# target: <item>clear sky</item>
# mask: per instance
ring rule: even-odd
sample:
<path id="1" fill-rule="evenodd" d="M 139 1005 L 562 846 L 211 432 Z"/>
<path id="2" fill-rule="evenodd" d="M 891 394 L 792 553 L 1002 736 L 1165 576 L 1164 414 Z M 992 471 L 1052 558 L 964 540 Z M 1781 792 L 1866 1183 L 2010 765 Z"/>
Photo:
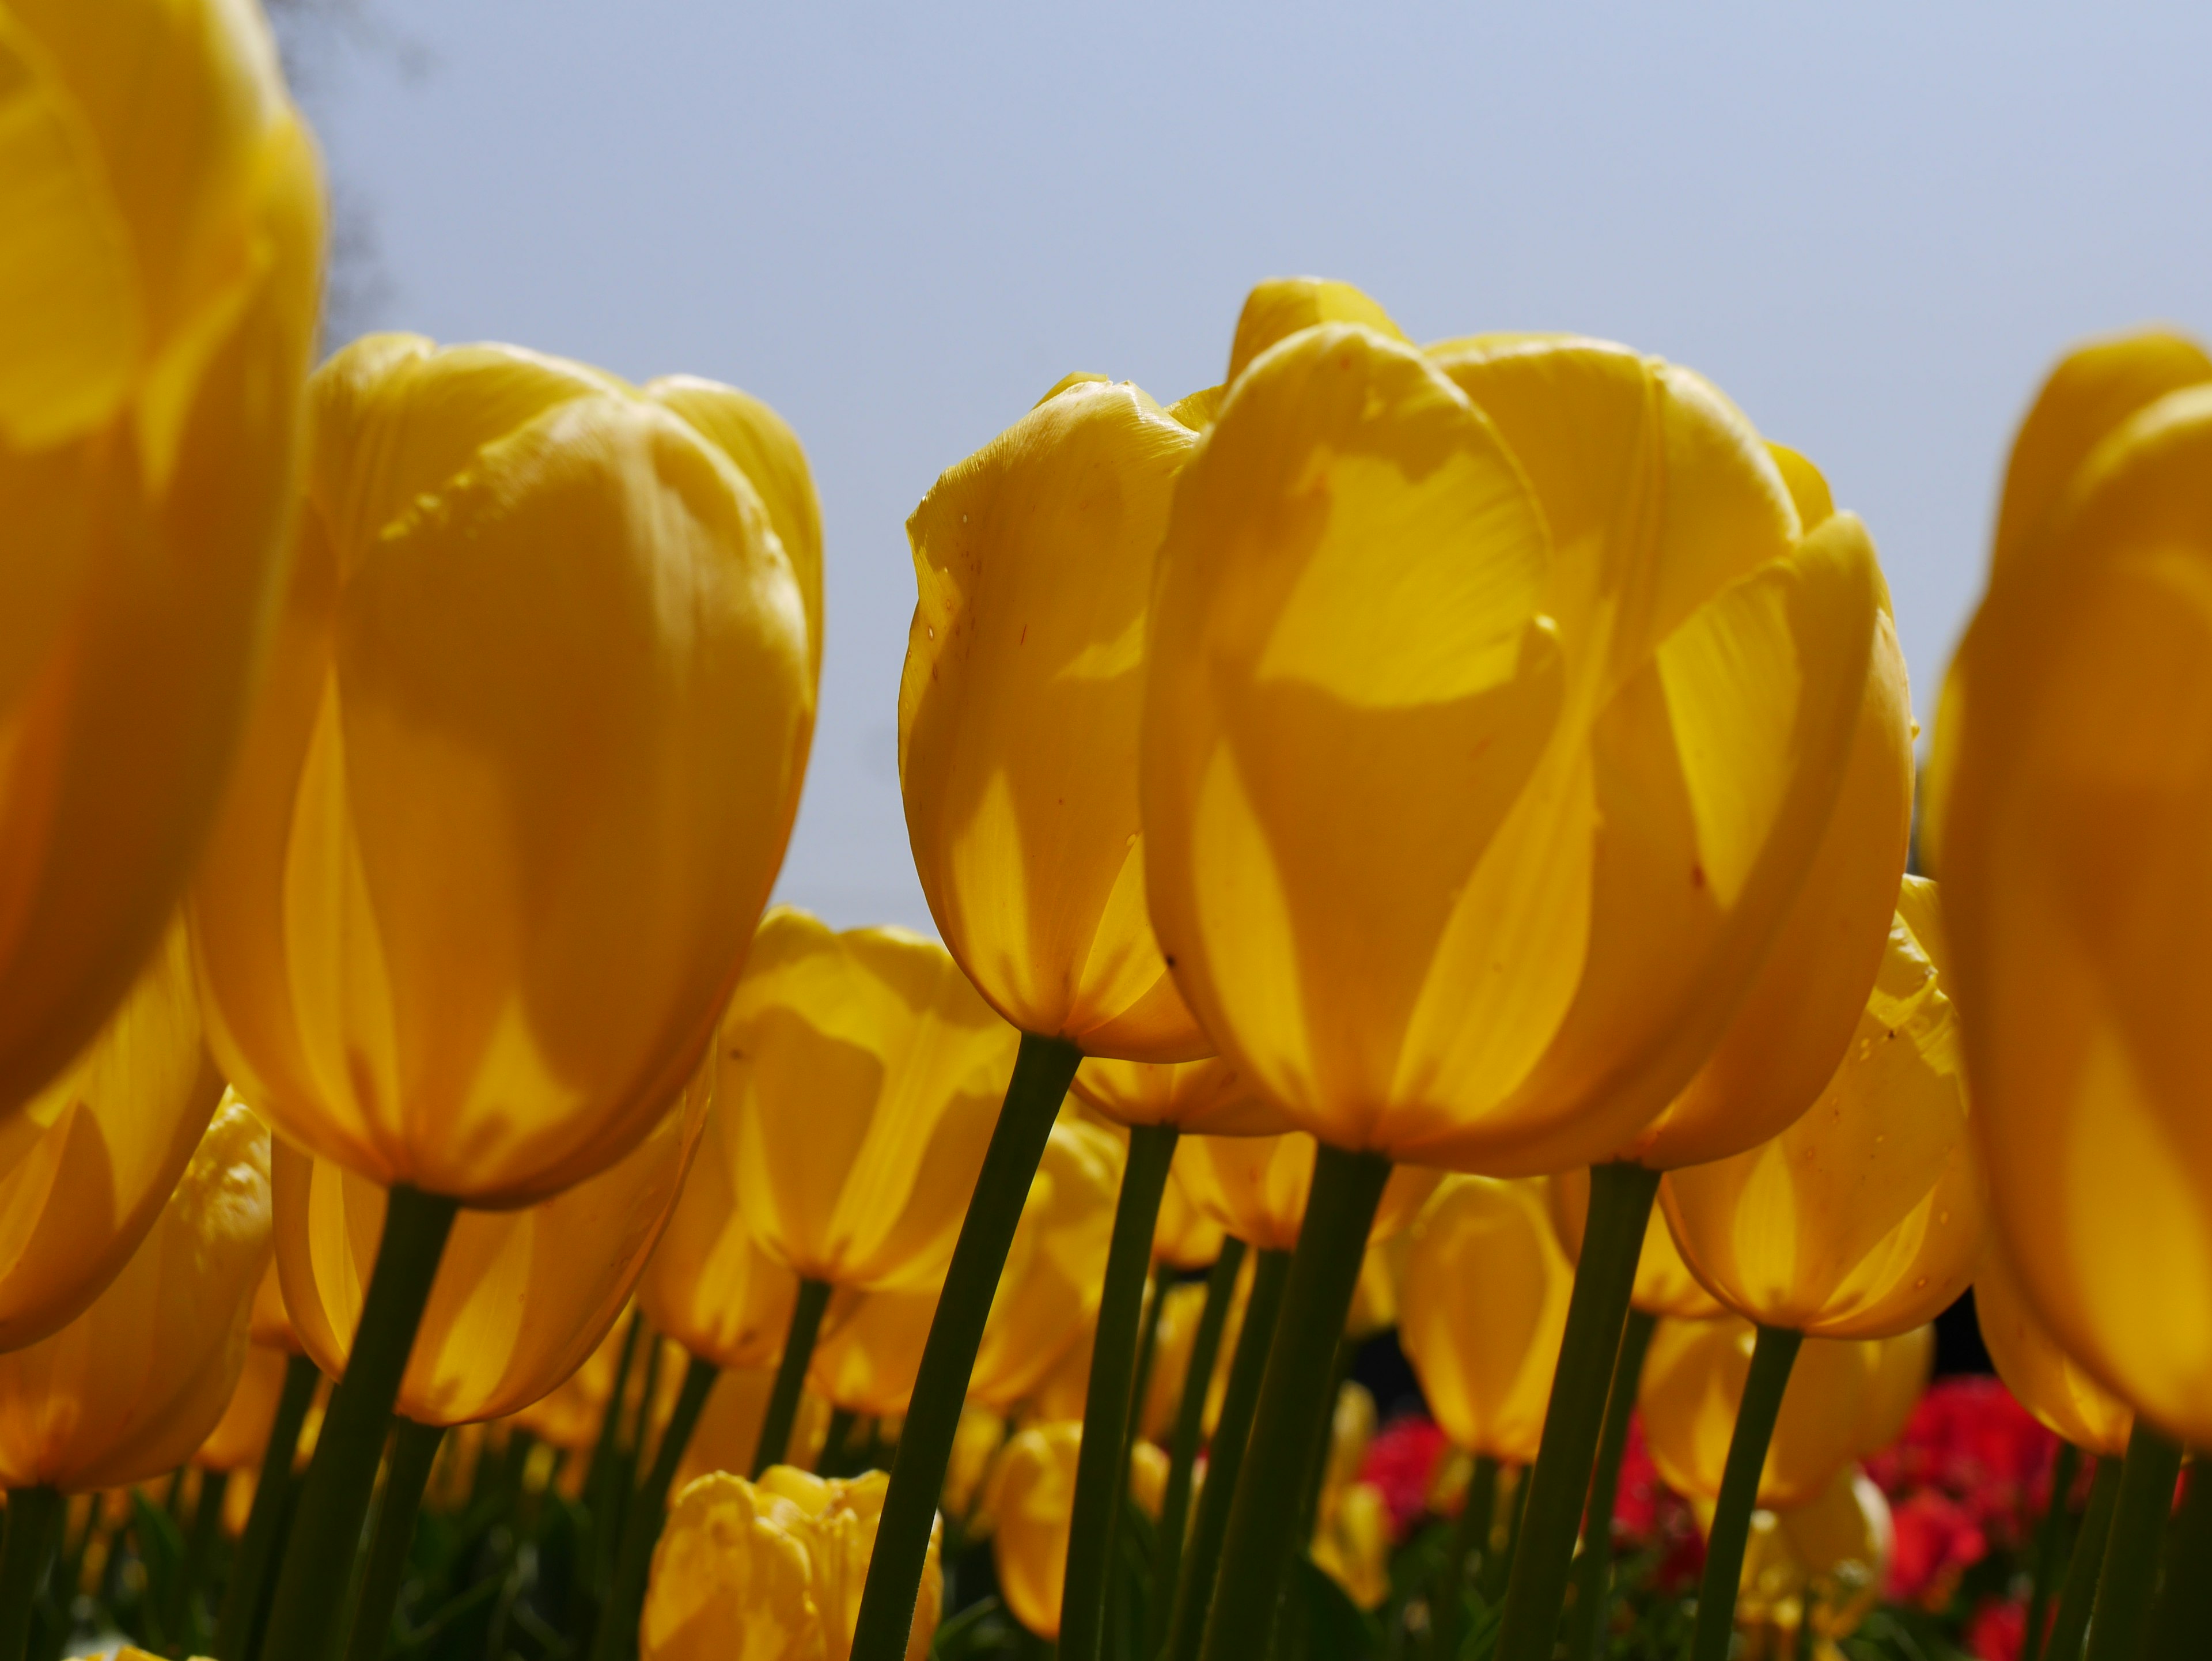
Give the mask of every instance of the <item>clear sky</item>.
<path id="1" fill-rule="evenodd" d="M 1981 581 L 1984 545 L 2008 432 L 2049 362 L 2073 338 L 2160 318 L 2212 332 L 2212 5 L 1881 4 L 1243 4 L 749 5 L 732 0 L 359 0 L 385 44 L 328 64 L 309 89 L 335 173 L 371 216 L 384 282 L 356 320 L 456 339 L 502 338 L 592 361 L 635 379 L 684 369 L 739 384 L 777 405 L 806 444 L 823 504 L 829 597 L 823 707 L 806 797 L 780 892 L 839 923 L 928 922 L 907 849 L 895 764 L 895 697 L 915 589 L 902 522 L 938 472 L 992 436 L 1071 368 L 1135 380 L 1164 402 L 1219 379 L 1243 294 L 1261 276 L 1309 271 L 1362 284 L 1418 339 L 1496 329 L 1570 329 L 1614 338 L 1707 372 L 1773 437 L 1808 452 L 1881 546 L 1923 721 Z"/>

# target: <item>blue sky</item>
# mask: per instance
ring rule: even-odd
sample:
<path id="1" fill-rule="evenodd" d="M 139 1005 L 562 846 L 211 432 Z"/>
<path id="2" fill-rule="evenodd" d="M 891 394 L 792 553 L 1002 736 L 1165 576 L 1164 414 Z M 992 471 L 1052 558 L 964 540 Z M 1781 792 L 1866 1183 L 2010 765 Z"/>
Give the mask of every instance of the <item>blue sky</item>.
<path id="1" fill-rule="evenodd" d="M 895 769 L 895 694 L 914 591 L 902 520 L 938 472 L 991 436 L 1070 368 L 1133 379 L 1164 401 L 1218 379 L 1243 291 L 1261 275 L 1308 271 L 1358 282 L 1418 339 L 1493 329 L 1571 329 L 1618 338 L 1711 374 L 1769 435 L 1814 456 L 1881 546 L 1923 721 L 1975 593 L 2008 435 L 2049 362 L 2073 338 L 2159 318 L 2212 332 L 2212 5 L 1243 5 L 745 6 L 725 0 L 365 0 L 368 46 L 325 62 L 309 89 L 334 171 L 371 217 L 383 282 L 361 320 L 451 339 L 507 338 L 642 377 L 682 369 L 737 383 L 775 403 L 808 446 L 824 508 L 829 602 L 823 707 L 809 788 L 780 893 L 839 923 L 928 922 L 907 850 Z"/>

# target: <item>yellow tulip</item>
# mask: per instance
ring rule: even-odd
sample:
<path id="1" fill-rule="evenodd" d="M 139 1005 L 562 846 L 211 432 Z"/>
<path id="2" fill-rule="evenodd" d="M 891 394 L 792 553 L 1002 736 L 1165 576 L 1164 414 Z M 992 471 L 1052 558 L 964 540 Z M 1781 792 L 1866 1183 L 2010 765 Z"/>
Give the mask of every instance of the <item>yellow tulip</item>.
<path id="1" fill-rule="evenodd" d="M 1171 1163 L 1154 1230 L 1152 1253 L 1154 1262 L 1188 1271 L 1207 1268 L 1219 1256 L 1226 1237 L 1223 1225 L 1198 1203 L 1180 1173 L 1196 1155 L 1185 1151 L 1190 1145 L 1179 1142 Z"/>
<path id="2" fill-rule="evenodd" d="M 945 1511 L 963 1520 L 963 1530 L 969 1539 L 980 1539 L 988 1533 L 988 1519 L 978 1502 L 981 1491 L 993 1463 L 1007 1438 L 1008 1426 L 1002 1416 L 972 1402 L 964 1406 L 954 1439 L 942 1495 Z"/>
<path id="3" fill-rule="evenodd" d="M 84 1048 L 156 950 L 215 811 L 264 659 L 292 486 L 301 380 L 315 333 L 323 227 L 321 191 L 312 142 L 288 98 L 269 29 L 254 8 L 202 0 L 84 7 L 69 0 L 15 0 L 0 17 L 0 76 L 9 110 L 0 186 L 0 1110 L 21 1104 Z"/>
<path id="4" fill-rule="evenodd" d="M 1533 1181 L 1454 1176 L 1438 1188 L 1412 1225 L 1399 1337 L 1438 1424 L 1458 1448 L 1517 1465 L 1533 1463 L 1541 1437 L 1574 1275 L 1550 1219 L 1541 1185 Z"/>
<path id="5" fill-rule="evenodd" d="M 1407 1236 L 1402 1232 L 1369 1244 L 1363 1256 L 1359 1275 L 1345 1324 L 1345 1335 L 1349 1340 L 1360 1341 L 1397 1325 L 1401 1318 L 1406 1257 L 1408 1249 Z"/>
<path id="6" fill-rule="evenodd" d="M 1142 1062 L 1091 1056 L 1079 1066 L 1072 1086 L 1075 1098 L 1105 1118 L 1124 1126 L 1173 1125 L 1182 1131 L 1212 1135 L 1278 1135 L 1290 1128 L 1279 1114 L 1239 1081 L 1234 1071 L 1217 1057 L 1180 1062 Z"/>
<path id="7" fill-rule="evenodd" d="M 989 1472 L 984 1504 L 993 1519 L 993 1555 L 1001 1595 L 1016 1619 L 1030 1632 L 1049 1641 L 1059 1636 L 1076 1471 L 1083 1432 L 1080 1421 L 1059 1421 L 1031 1425 L 1008 1440 Z M 1155 1445 L 1140 1440 L 1132 1445 L 1130 1494 L 1148 1513 L 1157 1516 L 1166 1475 L 1165 1457 Z"/>
<path id="8" fill-rule="evenodd" d="M 1204 1282 L 1192 1281 L 1171 1286 L 1165 1293 L 1155 1331 L 1152 1360 L 1145 1395 L 1132 1421 L 1136 1436 L 1165 1445 L 1172 1433 L 1206 1299 L 1207 1288 Z M 1222 1357 L 1216 1355 L 1217 1373 L 1223 1368 Z"/>
<path id="9" fill-rule="evenodd" d="M 2135 1412 L 2069 1355 L 2027 1301 L 2001 1242 L 1992 1241 L 1974 1281 L 1974 1305 L 1979 1329 L 1995 1369 L 2010 1393 L 2047 1428 L 2096 1457 L 2124 1457 L 2134 1424 Z"/>
<path id="10" fill-rule="evenodd" d="M 218 1110 L 155 1224 L 131 1259 L 96 1299 L 67 1327 L 33 1346 L 0 1355 L 0 1487 L 84 1492 L 142 1482 L 182 1464 L 220 1421 L 246 1363 L 248 1307 L 268 1254 L 270 1225 L 270 1133 L 234 1101 Z"/>
<path id="11" fill-rule="evenodd" d="M 1147 885 L 1155 926 L 1182 990 L 1225 1059 L 1302 1128 L 1339 1147 L 1500 1173 L 1542 1173 L 1610 1156 L 1669 1104 L 1719 1041 L 1801 891 L 1836 803 L 1865 695 L 1882 590 L 1870 543 L 1847 514 L 1807 531 L 1779 466 L 1740 414 L 1698 376 L 1616 348 L 1569 339 L 1459 343 L 1429 357 L 1366 326 L 1325 322 L 1255 350 L 1178 485 L 1153 601 L 1141 755 Z"/>
<path id="12" fill-rule="evenodd" d="M 1802 1506 L 1755 1512 L 1735 1609 L 1738 1626 L 1753 1633 L 1766 1626 L 1778 1628 L 1784 1639 L 1808 1622 L 1827 1646 L 1816 1653 L 1836 1657 L 1835 1643 L 1854 1631 L 1881 1596 L 1894 1544 L 1894 1531 L 1887 1501 L 1878 1487 L 1854 1466 L 1842 1471 L 1819 1496 Z"/>
<path id="13" fill-rule="evenodd" d="M 1005 434 L 940 478 L 907 523 L 919 588 L 899 698 L 899 765 L 908 830 L 921 883 L 944 940 L 983 996 L 1021 1031 L 1069 1043 L 1085 1054 L 1164 1062 L 1212 1053 L 1170 976 L 1148 919 L 1135 761 L 1152 570 L 1176 478 L 1198 437 L 1133 386 L 1071 375 Z"/>
<path id="14" fill-rule="evenodd" d="M 1648 1350 L 1638 1400 L 1650 1454 L 1662 1479 L 1684 1496 L 1711 1501 L 1717 1496 L 1750 1363 L 1755 1330 L 1748 1323 L 1726 1316 L 1711 1321 L 1661 1320 Z M 1790 1373 L 1760 1477 L 1758 1502 L 1771 1508 L 1802 1505 L 1814 1500 L 1859 1453 L 1868 1417 L 1868 1399 L 1881 1348 L 1870 1341 L 1808 1339 L 1802 1346 Z"/>
<path id="15" fill-rule="evenodd" d="M 230 1079 L 290 1140 L 363 1177 L 485 1207 L 529 1205 L 610 1167 L 659 1125 L 708 1046 L 782 855 L 814 719 L 813 650 L 805 551 L 783 545 L 760 485 L 672 404 L 696 399 L 695 384 L 637 390 L 586 367 L 502 346 L 439 349 L 415 336 L 360 339 L 312 377 L 305 498 L 270 676 L 194 892 L 197 940 L 212 1050 Z"/>
<path id="16" fill-rule="evenodd" d="M 1304 1216 L 1319 1147 L 1312 1136 L 1296 1133 L 1277 1136 L 1196 1137 L 1177 1147 L 1178 1167 L 1189 1196 L 1230 1232 L 1260 1250 L 1294 1251 Z M 1407 1226 L 1440 1181 L 1439 1172 L 1405 1165 L 1392 1172 L 1370 1232 L 1370 1242 L 1388 1238 Z"/>
<path id="17" fill-rule="evenodd" d="M 1661 1204 L 1681 1254 L 1705 1287 L 1736 1311 L 1764 1324 L 1828 1337 L 1893 1335 L 1933 1318 L 1970 1284 L 1983 1246 L 1984 1172 L 1971 1131 L 1957 1023 L 1948 995 L 1935 884 L 1921 878 L 1905 879 L 1887 950 L 1850 1049 L 1817 1104 L 1769 1142 L 1723 1160 L 1670 1172 L 1661 1184 Z"/>
<path id="18" fill-rule="evenodd" d="M 936 1285 L 942 1278 L 1012 1071 L 1018 1036 L 982 1001 L 942 946 L 902 930 L 875 928 L 836 934 L 805 913 L 783 906 L 763 919 L 721 1027 L 714 1116 L 730 1126 L 708 1146 L 726 1161 L 744 1223 L 759 1245 L 803 1278 L 867 1289 Z"/>
<path id="19" fill-rule="evenodd" d="M 2078 350 L 2052 375 L 2022 426 L 2010 460 L 1988 593 L 1958 652 L 1941 708 L 1933 773 L 1936 868 L 1947 879 L 1966 1056 L 1996 1224 L 2023 1293 L 2059 1346 L 2169 1438 L 2212 1442 L 2212 1127 L 2204 1112 L 2212 1066 L 2199 1034 L 2208 905 L 2203 709 L 2212 689 L 2212 635 L 2197 591 L 2212 533 L 2212 360 L 2197 343 L 2154 332 Z"/>
<path id="20" fill-rule="evenodd" d="M 277 1349 L 295 1356 L 305 1354 L 283 1301 L 281 1278 L 273 1252 L 255 1293 L 249 1319 L 249 1339 L 253 1345 Z"/>
<path id="21" fill-rule="evenodd" d="M 1863 1457 L 1891 1446 L 1904 1434 L 1913 1412 L 1926 1392 L 1936 1355 L 1936 1330 L 1932 1322 L 1878 1342 L 1869 1377 L 1856 1451 Z"/>
<path id="22" fill-rule="evenodd" d="M 23 1348 L 61 1329 L 84 1310 L 121 1269 L 155 1225 L 216 1111 L 224 1087 L 204 1052 L 186 933 L 174 923 L 128 995 L 82 1053 L 0 1128 L 0 1351 Z"/>
<path id="23" fill-rule="evenodd" d="M 1655 1209 L 1648 1219 L 1632 1293 L 1632 1306 L 1650 1315 L 1694 1320 L 1707 1319 L 1722 1312 L 1723 1307 L 1698 1283 L 1684 1262 L 1662 1214 Z M 1589 1204 L 1590 1180 L 1588 1168 L 1578 1168 L 1551 1177 L 1546 1185 L 1551 1218 L 1571 1262 L 1579 1259 Z"/>
<path id="24" fill-rule="evenodd" d="M 675 1473 L 674 1487 L 679 1490 L 699 1476 L 718 1470 L 727 1472 L 750 1470 L 767 1414 L 775 1375 L 773 1368 L 723 1369 L 716 1378 Z M 818 1396 L 802 1395 L 789 1439 L 785 1463 L 797 1469 L 811 1470 L 820 1457 L 829 1431 L 830 1409 Z"/>
<path id="25" fill-rule="evenodd" d="M 393 1410 L 418 1424 L 450 1426 L 504 1416 L 548 1394 L 584 1365 L 621 1313 L 666 1220 L 701 1131 L 708 1092 L 702 1080 L 649 1135 L 607 1171 L 554 1197 L 519 1211 L 463 1213 L 455 1221 L 413 1344 Z M 307 1353 L 333 1378 L 344 1373 L 383 1223 L 387 1196 L 375 1183 L 280 1141 L 274 1159 L 276 1255 L 285 1301 Z"/>
<path id="26" fill-rule="evenodd" d="M 1389 1566 L 1391 1549 L 1390 1518 L 1387 1500 L 1381 1490 L 1371 1483 L 1354 1481 L 1324 1500 L 1310 1549 L 1313 1562 L 1334 1579 L 1362 1609 L 1376 1610 L 1388 1601 L 1392 1589 Z"/>
<path id="27" fill-rule="evenodd" d="M 700 1147 L 667 1225 L 637 1284 L 638 1303 L 654 1328 L 673 1338 L 691 1354 L 726 1369 L 772 1366 L 781 1355 L 799 1287 L 796 1275 L 761 1250 L 739 1205 L 734 1130 L 730 1116 L 709 1106 L 701 1134 Z"/>
<path id="28" fill-rule="evenodd" d="M 656 1548 L 640 1630 L 640 1661 L 846 1661 L 888 1478 L 877 1472 L 849 1482 L 819 1479 L 788 1467 L 775 1466 L 756 1482 L 720 1472 L 690 1482 L 677 1497 Z M 929 1652 L 942 1599 L 939 1527 L 933 1525 L 906 1654 L 908 1661 L 921 1661 Z"/>
<path id="29" fill-rule="evenodd" d="M 275 1420 L 288 1372 L 288 1357 L 283 1352 L 249 1342 L 238 1380 L 222 1415 L 191 1457 L 193 1464 L 204 1470 L 222 1472 L 258 1469 Z"/>

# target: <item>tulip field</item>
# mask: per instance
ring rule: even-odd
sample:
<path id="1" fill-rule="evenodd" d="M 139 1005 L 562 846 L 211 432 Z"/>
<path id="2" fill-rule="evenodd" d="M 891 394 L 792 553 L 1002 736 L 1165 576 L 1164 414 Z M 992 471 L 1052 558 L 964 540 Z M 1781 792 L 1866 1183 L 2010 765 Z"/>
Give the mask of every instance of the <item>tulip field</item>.
<path id="1" fill-rule="evenodd" d="M 1583 335 L 1480 333 L 1417 345 L 1373 295 L 1315 277 L 1260 280 L 1224 338 L 1219 385 L 1163 390 L 1074 373 L 938 478 L 906 522 L 917 594 L 896 711 L 899 789 L 935 937 L 770 905 L 805 782 L 821 681 L 826 550 L 802 435 L 747 392 L 678 373 L 641 384 L 525 347 L 368 334 L 313 362 L 326 232 L 322 173 L 252 0 L 0 1 L 0 1661 L 145 1654 L 231 1661 L 2158 1661 L 2212 1645 L 2212 354 L 2164 328 L 2066 346 L 2016 428 L 1978 611 L 1919 733 L 1877 532 L 1698 371 Z M 1942 1316 L 1995 1370 L 1936 1376 Z"/>

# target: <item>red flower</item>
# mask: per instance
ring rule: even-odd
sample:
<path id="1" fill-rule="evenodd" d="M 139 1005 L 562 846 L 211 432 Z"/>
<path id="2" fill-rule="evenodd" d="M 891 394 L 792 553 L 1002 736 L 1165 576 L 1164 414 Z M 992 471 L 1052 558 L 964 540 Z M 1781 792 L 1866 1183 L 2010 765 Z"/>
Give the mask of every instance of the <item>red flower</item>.
<path id="1" fill-rule="evenodd" d="M 1889 1597 L 1936 1609 L 1948 1603 L 1963 1573 L 1986 1555 L 1990 1543 L 1969 1507 L 1936 1489 L 1926 1488 L 1912 1493 L 1893 1506 L 1895 1542 L 1887 1589 Z"/>
<path id="2" fill-rule="evenodd" d="M 1980 1661 L 2018 1661 L 2023 1647 L 2026 1628 L 2026 1610 L 2021 1603 L 1993 1599 L 1985 1600 L 1967 1627 L 1966 1640 L 1971 1653 Z"/>
<path id="3" fill-rule="evenodd" d="M 1425 1415 L 1416 1413 L 1400 1417 L 1379 1432 L 1371 1440 L 1359 1474 L 1360 1480 L 1373 1484 L 1383 1495 L 1389 1518 L 1393 1545 L 1401 1542 L 1407 1530 L 1426 1512 L 1429 1488 L 1437 1464 L 1449 1449 L 1443 1433 Z"/>
<path id="4" fill-rule="evenodd" d="M 1899 1442 L 1867 1460 L 1868 1471 L 1894 1502 L 1931 1489 L 1965 1506 L 1978 1530 L 1996 1545 L 2017 1548 L 2031 1538 L 2048 1498 L 2048 1485 L 2057 1441 L 1993 1378 L 1950 1378 L 1936 1383 L 1921 1400 Z"/>

